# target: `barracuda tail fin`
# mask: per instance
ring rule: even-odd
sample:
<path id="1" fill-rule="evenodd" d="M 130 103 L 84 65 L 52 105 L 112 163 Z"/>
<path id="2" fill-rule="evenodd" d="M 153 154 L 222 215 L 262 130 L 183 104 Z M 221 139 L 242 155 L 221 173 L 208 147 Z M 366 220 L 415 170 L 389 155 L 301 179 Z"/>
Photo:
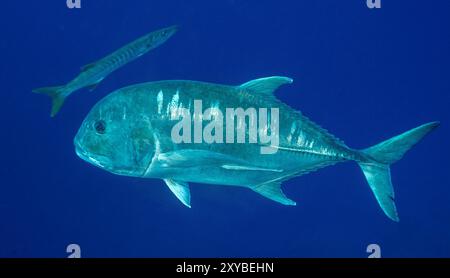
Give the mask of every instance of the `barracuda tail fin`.
<path id="1" fill-rule="evenodd" d="M 368 157 L 365 161 L 358 162 L 368 182 L 370 187 L 383 211 L 389 218 L 395 221 L 399 221 L 399 220 L 394 200 L 394 190 L 391 182 L 390 169 L 391 164 L 401 159 L 405 153 L 431 131 L 439 126 L 439 122 L 431 122 L 418 127 L 361 151 Z"/>
<path id="2" fill-rule="evenodd" d="M 46 87 L 35 89 L 34 88 L 33 92 L 50 96 L 52 100 L 51 118 L 52 117 L 54 117 L 58 112 L 61 108 L 64 103 L 66 97 L 65 92 L 65 86 L 57 86 L 53 87 Z"/>

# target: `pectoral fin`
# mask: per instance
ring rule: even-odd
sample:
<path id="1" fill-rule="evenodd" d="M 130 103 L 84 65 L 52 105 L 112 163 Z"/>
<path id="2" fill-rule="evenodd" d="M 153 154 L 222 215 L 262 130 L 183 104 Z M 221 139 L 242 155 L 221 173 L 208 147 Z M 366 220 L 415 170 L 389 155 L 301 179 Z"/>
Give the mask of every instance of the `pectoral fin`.
<path id="1" fill-rule="evenodd" d="M 257 167 L 244 165 L 235 165 L 225 164 L 221 166 L 221 167 L 228 170 L 247 171 L 259 171 L 278 172 L 283 172 L 283 170 L 281 169 L 274 169 Z"/>
<path id="2" fill-rule="evenodd" d="M 190 208 L 191 208 L 190 201 L 190 191 L 189 184 L 184 182 L 177 181 L 170 179 L 164 179 L 164 181 L 169 188 L 180 201 L 186 206 Z"/>
<path id="3" fill-rule="evenodd" d="M 252 189 L 252 190 L 258 193 L 267 198 L 282 204 L 285 205 L 290 205 L 295 206 L 296 202 L 286 197 L 281 188 L 281 183 L 279 182 L 267 182 L 269 183 L 264 183 L 250 188 Z"/>
<path id="4" fill-rule="evenodd" d="M 158 159 L 162 166 L 169 167 L 195 167 L 209 165 L 215 165 L 219 166 L 228 163 L 232 163 L 238 160 L 226 155 L 209 151 L 190 149 L 185 149 L 183 150 L 178 150 L 159 154 Z"/>

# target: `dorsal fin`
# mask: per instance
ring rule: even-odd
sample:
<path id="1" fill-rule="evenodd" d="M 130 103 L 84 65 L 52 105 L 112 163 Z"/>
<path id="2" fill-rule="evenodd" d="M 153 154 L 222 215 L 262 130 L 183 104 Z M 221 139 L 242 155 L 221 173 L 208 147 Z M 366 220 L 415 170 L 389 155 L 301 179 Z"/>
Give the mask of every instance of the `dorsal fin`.
<path id="1" fill-rule="evenodd" d="M 269 77 L 252 80 L 239 86 L 240 88 L 248 90 L 252 92 L 257 93 L 264 95 L 268 95 L 272 96 L 274 91 L 282 85 L 287 84 L 293 83 L 293 79 L 287 77 L 277 76 L 271 76 L 273 77 Z"/>
<path id="2" fill-rule="evenodd" d="M 81 67 L 81 72 L 84 72 L 92 68 L 96 65 L 96 62 L 95 62 L 93 63 L 92 63 L 85 65 Z"/>

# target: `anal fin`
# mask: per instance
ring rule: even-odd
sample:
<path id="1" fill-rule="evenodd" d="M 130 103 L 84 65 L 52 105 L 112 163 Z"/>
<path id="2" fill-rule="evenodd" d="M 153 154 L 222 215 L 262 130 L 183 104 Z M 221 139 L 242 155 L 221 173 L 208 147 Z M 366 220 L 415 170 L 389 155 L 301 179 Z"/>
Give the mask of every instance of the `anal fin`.
<path id="1" fill-rule="evenodd" d="M 275 181 L 271 182 L 264 183 L 251 187 L 252 190 L 258 193 L 267 198 L 284 205 L 288 205 L 295 206 L 296 202 L 286 197 L 284 193 L 281 188 L 281 182 Z"/>
<path id="2" fill-rule="evenodd" d="M 87 85 L 88 90 L 92 92 L 93 91 L 97 88 L 99 84 L 103 79 L 102 79 L 97 82 L 88 86 Z"/>

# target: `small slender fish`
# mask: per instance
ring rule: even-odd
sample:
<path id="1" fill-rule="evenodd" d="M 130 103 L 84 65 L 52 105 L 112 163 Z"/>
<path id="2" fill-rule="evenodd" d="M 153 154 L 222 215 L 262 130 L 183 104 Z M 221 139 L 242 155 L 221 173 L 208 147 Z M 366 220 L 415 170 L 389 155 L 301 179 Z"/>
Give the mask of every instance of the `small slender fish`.
<path id="1" fill-rule="evenodd" d="M 393 137 L 371 147 L 360 150 L 351 148 L 303 115 L 275 97 L 274 91 L 283 84 L 291 84 L 292 78 L 274 76 L 250 81 L 239 86 L 229 86 L 191 81 L 161 81 L 134 85 L 114 91 L 95 105 L 85 119 L 74 140 L 76 152 L 80 158 L 111 173 L 133 177 L 162 179 L 168 187 L 183 204 L 189 207 L 191 199 L 189 182 L 219 185 L 246 187 L 269 199 L 284 205 L 297 204 L 284 194 L 281 186 L 284 181 L 340 162 L 353 161 L 359 165 L 376 200 L 386 215 L 395 222 L 399 220 L 396 207 L 390 169 L 392 164 L 401 159 L 405 153 L 431 131 L 438 127 L 439 122 L 430 122 Z M 259 119 L 270 111 L 270 116 L 259 122 L 255 134 L 268 134 L 269 127 L 263 123 L 279 114 L 278 120 L 270 124 L 271 136 L 275 123 L 278 123 L 278 141 L 270 143 L 279 151 L 262 155 L 260 145 L 249 142 L 224 141 L 220 139 L 243 131 L 246 138 L 251 138 L 250 122 L 255 118 L 246 113 L 253 108 Z M 214 135 L 215 141 L 195 142 L 196 124 L 199 120 L 206 123 L 200 122 L 199 128 L 203 130 L 203 139 Z M 230 108 L 240 108 L 242 113 L 229 117 L 220 116 L 219 111 L 226 111 Z M 174 140 L 181 134 L 189 139 L 182 142 Z M 231 128 L 223 128 L 224 119 L 231 122 Z M 195 103 L 202 100 L 202 106 L 199 114 Z M 181 123 L 186 123 L 186 129 L 174 129 Z M 269 106 L 271 110 L 259 110 Z M 190 140 L 194 131 L 194 142 Z M 193 119 L 184 115 L 194 115 Z"/>
<path id="2" fill-rule="evenodd" d="M 34 89 L 32 92 L 49 95 L 52 99 L 52 105 L 51 116 L 54 117 L 62 107 L 66 98 L 74 92 L 87 86 L 92 92 L 103 79 L 116 70 L 143 55 L 162 44 L 175 34 L 177 30 L 177 26 L 172 26 L 167 28 L 161 29 L 150 33 L 128 44 L 105 57 L 93 63 L 83 66 L 79 75 L 67 84 L 62 86 L 48 87 Z"/>

